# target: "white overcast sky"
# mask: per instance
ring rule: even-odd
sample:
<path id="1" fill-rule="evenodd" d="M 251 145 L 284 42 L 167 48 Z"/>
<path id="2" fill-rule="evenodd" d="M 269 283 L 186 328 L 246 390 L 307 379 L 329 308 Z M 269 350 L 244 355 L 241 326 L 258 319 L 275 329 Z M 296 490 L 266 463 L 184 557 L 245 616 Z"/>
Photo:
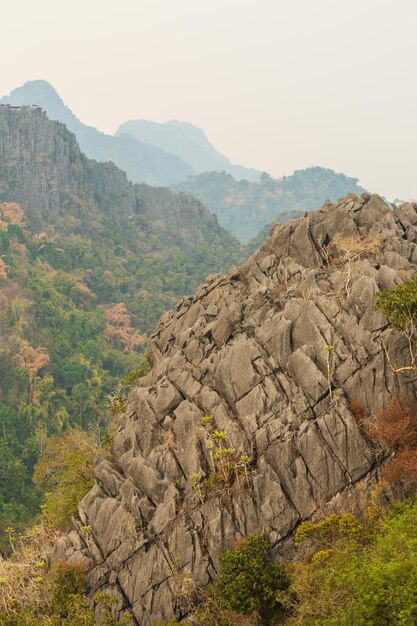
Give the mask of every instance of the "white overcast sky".
<path id="1" fill-rule="evenodd" d="M 126 119 L 144 118 L 163 122 L 173 118 L 189 121 L 203 128 L 212 143 L 235 162 L 267 171 L 276 177 L 312 165 L 323 165 L 359 178 L 364 186 L 388 197 L 417 198 L 417 0 L 111 0 L 23 0 L 3 5 L 0 65 L 0 95 L 5 95 L 25 81 L 43 77 L 52 84 L 75 114 L 84 122 L 110 134 Z"/>

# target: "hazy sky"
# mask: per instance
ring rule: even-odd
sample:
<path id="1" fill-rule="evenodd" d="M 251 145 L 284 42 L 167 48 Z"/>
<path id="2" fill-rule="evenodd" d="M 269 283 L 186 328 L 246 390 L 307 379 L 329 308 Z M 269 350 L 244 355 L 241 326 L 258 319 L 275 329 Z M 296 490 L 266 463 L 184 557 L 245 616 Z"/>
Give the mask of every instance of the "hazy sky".
<path id="1" fill-rule="evenodd" d="M 392 198 L 417 198 L 417 0 L 207 0 L 61 0 L 23 0 L 3 6 L 0 65 L 0 95 L 5 95 L 27 80 L 42 78 L 49 81 L 80 120 L 110 134 L 126 119 L 145 118 L 163 122 L 173 118 L 189 121 L 203 128 L 214 145 L 235 162 L 265 170 L 276 177 L 312 165 L 323 165 L 359 178 L 363 186 Z"/>

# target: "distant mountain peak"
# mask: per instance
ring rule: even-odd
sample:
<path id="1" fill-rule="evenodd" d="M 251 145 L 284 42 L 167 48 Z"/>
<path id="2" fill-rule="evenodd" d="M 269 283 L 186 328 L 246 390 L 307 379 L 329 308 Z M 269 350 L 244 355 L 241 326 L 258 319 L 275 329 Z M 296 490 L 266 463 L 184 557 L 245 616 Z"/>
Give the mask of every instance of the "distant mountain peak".
<path id="1" fill-rule="evenodd" d="M 31 95 L 35 100 L 30 104 L 37 104 L 41 105 L 45 98 L 49 98 L 69 110 L 66 106 L 56 90 L 50 83 L 43 79 L 33 79 L 35 80 L 26 81 L 23 85 L 12 90 L 10 94 L 1 98 L 0 103 L 7 104 L 14 102 L 17 99 L 26 99 L 27 95 Z"/>
<path id="2" fill-rule="evenodd" d="M 182 159 L 197 173 L 212 171 L 225 171 L 231 174 L 237 179 L 257 181 L 260 174 L 257 170 L 234 164 L 213 146 L 202 129 L 189 122 L 173 119 L 164 123 L 142 119 L 128 120 L 120 126 L 116 132 L 116 136 L 123 134 L 129 134 L 139 140 L 164 150 Z"/>
<path id="3" fill-rule="evenodd" d="M 44 109 L 51 120 L 63 122 L 71 132 L 77 133 L 82 124 L 79 120 L 65 104 L 57 91 L 50 83 L 43 79 L 36 79 L 27 82 L 11 91 L 10 95 L 0 99 L 0 104 L 10 104 L 14 105 L 21 104 L 35 104 Z"/>
<path id="4" fill-rule="evenodd" d="M 35 79 L 27 81 L 22 85 L 12 90 L 11 95 L 22 90 L 30 88 L 32 91 L 36 89 L 41 89 L 43 93 L 48 92 L 56 96 L 60 101 L 61 99 L 58 93 L 52 85 L 47 81 L 43 79 Z"/>
<path id="5" fill-rule="evenodd" d="M 193 169 L 185 162 L 178 157 L 152 145 L 147 144 L 127 135 L 116 137 L 106 135 L 93 128 L 82 123 L 66 105 L 53 86 L 43 79 L 37 79 L 25 83 L 0 100 L 0 104 L 23 105 L 30 105 L 35 104 L 45 110 L 49 119 L 64 123 L 69 130 L 75 134 L 81 149 L 88 157 L 102 162 L 112 161 L 127 173 L 128 177 L 134 182 L 144 182 L 155 185 L 166 185 L 184 180 L 194 173 Z"/>

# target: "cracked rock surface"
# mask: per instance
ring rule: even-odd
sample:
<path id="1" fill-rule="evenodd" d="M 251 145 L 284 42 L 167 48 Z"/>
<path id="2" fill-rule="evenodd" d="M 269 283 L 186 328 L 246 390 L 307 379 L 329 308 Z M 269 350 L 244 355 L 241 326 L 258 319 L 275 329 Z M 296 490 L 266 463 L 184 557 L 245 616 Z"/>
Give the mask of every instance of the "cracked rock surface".
<path id="1" fill-rule="evenodd" d="M 353 400 L 373 412 L 399 394 L 417 395 L 417 372 L 393 374 L 384 351 L 385 343 L 392 363 L 407 364 L 408 346 L 401 336 L 390 329 L 382 314 L 373 310 L 375 291 L 394 287 L 410 277 L 417 264 L 417 205 L 409 203 L 391 210 L 378 195 L 349 195 L 336 205 L 326 202 L 321 210 L 288 225 L 277 225 L 260 250 L 229 276 L 211 275 L 192 297 L 181 299 L 175 310 L 165 313 L 150 341 L 149 356 L 152 369 L 131 394 L 114 441 L 111 461 L 100 461 L 96 468 L 96 484 L 79 505 L 79 518 L 74 523 L 74 530 L 56 546 L 55 557 L 88 565 L 91 594 L 103 590 L 118 597 L 117 611 L 131 610 L 138 625 L 182 615 L 186 609 L 185 583 L 191 578 L 201 587 L 217 576 L 218 557 L 236 538 L 265 531 L 269 535 L 277 558 L 284 558 L 288 539 L 300 521 L 312 515 L 319 505 L 371 472 L 376 462 L 349 409 Z M 213 448 L 230 450 L 214 461 Z"/>

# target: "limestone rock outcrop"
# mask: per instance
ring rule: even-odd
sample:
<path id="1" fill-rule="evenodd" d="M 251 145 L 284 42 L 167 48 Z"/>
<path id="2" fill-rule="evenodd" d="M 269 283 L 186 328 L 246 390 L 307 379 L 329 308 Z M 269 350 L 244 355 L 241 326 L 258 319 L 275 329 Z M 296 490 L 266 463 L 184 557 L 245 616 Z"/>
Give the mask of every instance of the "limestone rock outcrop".
<path id="1" fill-rule="evenodd" d="M 407 363 L 407 346 L 401 335 L 391 330 L 381 313 L 373 310 L 375 292 L 396 286 L 410 277 L 417 264 L 417 205 L 411 203 L 390 209 L 379 196 L 349 194 L 336 205 L 326 202 L 321 210 L 289 224 L 276 226 L 264 246 L 239 269 L 226 276 L 211 275 L 192 297 L 185 298 L 161 319 L 149 345 L 150 372 L 130 395 L 114 441 L 111 461 L 101 460 L 96 467 L 96 484 L 80 504 L 73 531 L 57 545 L 55 557 L 87 564 L 91 593 L 104 590 L 118 597 L 118 611 L 131 610 L 138 625 L 185 613 L 184 584 L 192 578 L 201 587 L 217 576 L 218 557 L 236 538 L 265 531 L 269 535 L 277 558 L 283 558 L 288 539 L 300 521 L 312 515 L 320 505 L 374 470 L 376 461 L 350 410 L 352 400 L 373 412 L 399 394 L 417 395 L 417 372 L 392 373 L 383 344 L 395 364 Z"/>
<path id="2" fill-rule="evenodd" d="M 83 153 L 92 159 L 103 162 L 111 161 L 124 171 L 133 182 L 143 182 L 153 185 L 166 185 L 187 179 L 194 171 L 190 165 L 177 156 L 148 143 L 141 142 L 128 134 L 117 136 L 107 135 L 90 126 L 83 124 L 64 103 L 53 87 L 44 80 L 33 80 L 28 82 L 14 90 L 9 95 L 0 99 L 0 106 L 17 106 L 37 104 L 46 111 L 49 119 L 61 122 L 75 135 Z"/>
<path id="3" fill-rule="evenodd" d="M 127 178 L 126 173 L 111 162 L 100 163 L 86 158 L 80 150 L 75 137 L 62 123 L 51 121 L 40 108 L 27 106 L 15 107 L 0 105 L 0 201 L 17 202 L 22 206 L 34 230 L 43 231 L 55 226 L 59 232 L 73 235 L 100 230 L 101 224 L 122 231 L 125 244 L 140 250 L 146 249 L 148 241 L 153 237 L 164 246 L 178 245 L 187 250 L 200 246 L 222 246 L 225 252 L 237 251 L 237 258 L 242 258 L 241 246 L 228 233 L 219 226 L 217 219 L 200 201 L 183 193 L 175 194 L 165 188 L 153 187 L 143 183 L 134 185 Z"/>

